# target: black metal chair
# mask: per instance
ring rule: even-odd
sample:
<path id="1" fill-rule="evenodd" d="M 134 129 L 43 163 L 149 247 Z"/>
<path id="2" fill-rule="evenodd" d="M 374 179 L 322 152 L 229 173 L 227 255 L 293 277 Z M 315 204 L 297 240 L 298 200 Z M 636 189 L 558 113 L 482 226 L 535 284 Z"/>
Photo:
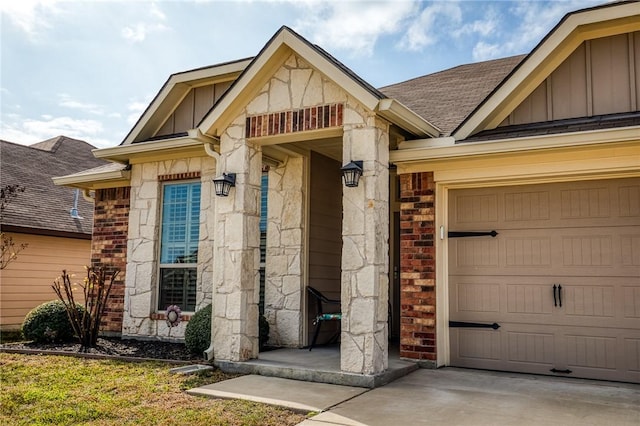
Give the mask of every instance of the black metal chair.
<path id="1" fill-rule="evenodd" d="M 320 330 L 322 323 L 328 321 L 340 321 L 342 317 L 342 312 L 324 312 L 323 305 L 338 305 L 340 308 L 341 301 L 328 298 L 315 288 L 308 286 L 307 290 L 312 297 L 316 300 L 317 306 L 317 311 L 312 323 L 315 327 L 314 335 L 311 343 L 309 346 L 309 352 L 315 346 Z M 336 336 L 330 340 L 333 340 L 338 337 Z"/>

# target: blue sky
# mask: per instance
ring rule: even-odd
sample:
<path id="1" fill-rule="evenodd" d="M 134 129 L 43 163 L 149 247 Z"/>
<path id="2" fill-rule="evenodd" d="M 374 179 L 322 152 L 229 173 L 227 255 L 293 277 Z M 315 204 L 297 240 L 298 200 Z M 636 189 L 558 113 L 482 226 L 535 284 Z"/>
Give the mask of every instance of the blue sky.
<path id="1" fill-rule="evenodd" d="M 251 1 L 183 0 L 164 1 L 132 0 L 126 1 L 0 0 L 1 23 L 0 28 L 0 139 L 23 144 L 30 144 L 60 135 L 82 139 L 98 147 L 114 146 L 119 144 L 170 74 L 195 68 L 256 55 L 274 33 L 283 25 L 289 26 L 311 42 L 319 45 L 375 87 L 380 87 L 463 64 L 529 52 L 567 12 L 607 2 L 600 0 L 510 1 L 365 1 L 347 0 Z"/>

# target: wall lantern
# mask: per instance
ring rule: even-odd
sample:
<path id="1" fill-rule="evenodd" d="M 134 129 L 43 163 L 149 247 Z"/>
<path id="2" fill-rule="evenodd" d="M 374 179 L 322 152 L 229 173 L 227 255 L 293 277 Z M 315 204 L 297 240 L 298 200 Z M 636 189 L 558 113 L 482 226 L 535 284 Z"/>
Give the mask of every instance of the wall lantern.
<path id="1" fill-rule="evenodd" d="M 236 175 L 235 173 L 223 173 L 222 175 L 215 178 L 213 180 L 216 195 L 224 197 L 228 196 L 231 187 L 235 187 Z"/>
<path id="2" fill-rule="evenodd" d="M 357 187 L 359 183 L 360 178 L 363 172 L 363 161 L 352 161 L 341 168 L 344 185 L 347 187 Z"/>

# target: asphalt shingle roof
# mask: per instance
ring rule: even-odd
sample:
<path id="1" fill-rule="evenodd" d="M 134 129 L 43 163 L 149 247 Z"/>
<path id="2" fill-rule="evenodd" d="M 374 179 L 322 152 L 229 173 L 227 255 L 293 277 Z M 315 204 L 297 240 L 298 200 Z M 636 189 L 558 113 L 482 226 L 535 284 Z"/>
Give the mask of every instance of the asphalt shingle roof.
<path id="1" fill-rule="evenodd" d="M 444 136 L 448 136 L 498 85 L 527 55 L 519 55 L 501 59 L 463 65 L 378 89 L 386 96 L 397 100 L 442 130 Z"/>
<path id="2" fill-rule="evenodd" d="M 96 159 L 91 152 L 95 147 L 83 141 L 61 136 L 28 146 L 22 145 L 0 140 L 0 182 L 2 186 L 9 184 L 18 184 L 25 187 L 25 192 L 21 193 L 7 205 L 2 218 L 2 225 L 30 228 L 35 232 L 41 230 L 92 235 L 93 205 L 79 195 L 78 210 L 82 219 L 72 219 L 69 212 L 74 205 L 75 190 L 71 188 L 55 186 L 51 178 L 70 174 L 106 164 L 104 160 Z"/>

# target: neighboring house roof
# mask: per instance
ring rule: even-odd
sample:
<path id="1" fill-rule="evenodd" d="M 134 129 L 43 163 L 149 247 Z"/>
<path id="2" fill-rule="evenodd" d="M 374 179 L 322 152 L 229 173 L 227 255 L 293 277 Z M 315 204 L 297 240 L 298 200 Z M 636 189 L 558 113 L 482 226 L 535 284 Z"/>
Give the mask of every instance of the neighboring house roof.
<path id="1" fill-rule="evenodd" d="M 3 213 L 2 222 L 3 229 L 8 231 L 67 236 L 90 236 L 92 231 L 93 213 L 93 205 L 79 196 L 77 209 L 81 219 L 73 219 L 69 212 L 74 206 L 75 190 L 54 185 L 52 177 L 76 172 L 92 167 L 103 166 L 106 162 L 93 156 L 92 151 L 95 147 L 83 141 L 61 136 L 41 142 L 27 146 L 0 140 L 0 153 L 2 164 L 0 176 L 1 185 L 17 184 L 25 187 L 25 191 L 10 202 Z"/>
<path id="2" fill-rule="evenodd" d="M 501 59 L 463 65 L 381 88 L 380 91 L 390 98 L 395 98 L 442 130 L 443 136 L 447 136 L 471 113 L 520 62 L 527 55 L 519 55 Z"/>

